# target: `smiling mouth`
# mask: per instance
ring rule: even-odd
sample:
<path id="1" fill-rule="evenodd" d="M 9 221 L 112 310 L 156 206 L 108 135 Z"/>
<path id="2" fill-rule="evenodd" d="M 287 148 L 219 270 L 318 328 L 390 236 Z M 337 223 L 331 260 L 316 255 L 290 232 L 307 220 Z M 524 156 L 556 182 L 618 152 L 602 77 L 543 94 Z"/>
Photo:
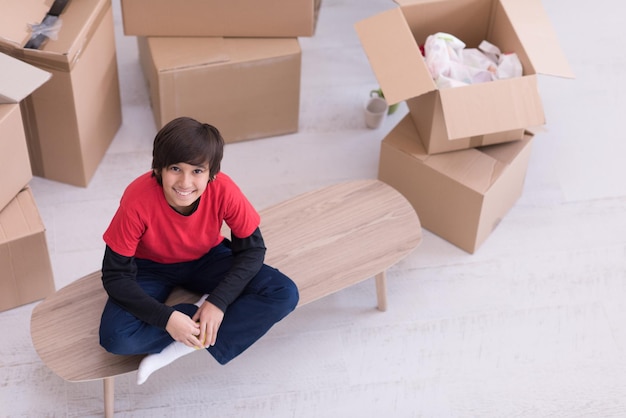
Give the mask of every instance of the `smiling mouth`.
<path id="1" fill-rule="evenodd" d="M 175 193 L 179 196 L 183 197 L 187 197 L 191 195 L 194 191 L 193 190 L 189 191 L 179 191 L 181 190 L 174 189 Z"/>

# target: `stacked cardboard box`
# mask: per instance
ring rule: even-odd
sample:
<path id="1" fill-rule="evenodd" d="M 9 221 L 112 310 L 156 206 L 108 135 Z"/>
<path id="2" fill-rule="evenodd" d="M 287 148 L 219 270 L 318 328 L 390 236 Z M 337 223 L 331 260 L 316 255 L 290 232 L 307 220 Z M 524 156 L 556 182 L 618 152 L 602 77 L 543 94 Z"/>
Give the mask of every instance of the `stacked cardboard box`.
<path id="1" fill-rule="evenodd" d="M 418 214 L 423 227 L 470 253 L 474 253 L 495 228 L 521 195 L 528 164 L 533 136 L 527 135 L 522 139 L 506 143 L 438 154 L 427 154 L 413 123 L 408 114 L 389 134 L 382 142 L 379 169 L 379 178 L 397 189 L 411 202 Z"/>
<path id="2" fill-rule="evenodd" d="M 288 37 L 313 36 L 315 27 L 315 8 L 313 0 L 274 0 L 270 1 L 238 0 L 187 0 L 183 2 L 174 0 L 121 0 L 123 18 L 124 34 L 131 36 L 141 36 L 230 37 Z"/>
<path id="3" fill-rule="evenodd" d="M 395 187 L 409 199 L 418 213 L 424 227 L 470 253 L 475 252 L 522 193 L 532 139 L 526 130 L 546 123 L 537 85 L 537 74 L 572 77 L 571 71 L 549 22 L 540 0 L 396 0 L 399 6 L 359 22 L 355 27 L 373 70 L 389 103 L 407 102 L 410 114 L 382 140 L 379 173 L 379 178 Z M 426 65 L 421 49 L 427 37 L 438 32 L 450 33 L 471 47 L 476 47 L 485 40 L 508 52 L 516 52 L 522 64 L 524 74 L 520 77 L 439 90 Z"/>
<path id="4" fill-rule="evenodd" d="M 0 18 L 0 51 L 40 68 L 52 74 L 51 80 L 23 101 L 21 107 L 24 118 L 30 158 L 33 174 L 53 180 L 79 186 L 87 186 L 121 123 L 121 107 L 115 46 L 111 0 L 82 0 L 77 2 L 61 0 L 5 0 Z M 37 22 L 43 22 L 39 27 L 31 25 Z"/>
<path id="5" fill-rule="evenodd" d="M 300 93 L 301 53 L 298 36 L 313 36 L 319 0 L 279 0 L 261 4 L 253 0 L 235 0 L 226 2 L 214 0 L 194 0 L 182 2 L 174 0 L 121 0 L 124 34 L 137 37 L 141 65 L 148 86 L 151 103 L 157 129 L 178 116 L 189 116 L 215 126 L 221 131 L 226 143 L 292 133 L 298 131 Z"/>
<path id="6" fill-rule="evenodd" d="M 29 95 L 43 84 L 49 80 L 50 74 L 4 54 L 0 53 L 0 211 L 32 180 L 32 173 L 20 107 L 20 103 Z"/>
<path id="7" fill-rule="evenodd" d="M 16 195 L 12 201 L 0 211 L 0 312 L 5 310 L 44 298 L 55 291 L 54 281 L 45 233 L 45 229 L 30 188 L 26 187 Z"/>
<path id="8" fill-rule="evenodd" d="M 41 299 L 54 291 L 54 284 L 43 224 L 28 184 L 32 178 L 32 174 L 20 106 L 21 102 L 36 89 L 49 80 L 50 74 L 8 56 L 0 53 L 0 311 Z"/>

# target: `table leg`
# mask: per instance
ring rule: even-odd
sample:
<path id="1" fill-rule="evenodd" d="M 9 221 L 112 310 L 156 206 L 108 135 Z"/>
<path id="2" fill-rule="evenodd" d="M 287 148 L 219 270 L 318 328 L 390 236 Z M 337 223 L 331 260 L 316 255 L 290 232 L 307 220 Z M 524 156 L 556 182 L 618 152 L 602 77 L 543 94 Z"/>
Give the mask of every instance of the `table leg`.
<path id="1" fill-rule="evenodd" d="M 387 310 L 387 300 L 386 277 L 386 271 L 383 271 L 375 276 L 377 293 L 378 309 L 383 312 Z"/>
<path id="2" fill-rule="evenodd" d="M 104 406 L 105 418 L 114 418 L 114 377 L 105 377 L 103 383 L 104 381 Z"/>

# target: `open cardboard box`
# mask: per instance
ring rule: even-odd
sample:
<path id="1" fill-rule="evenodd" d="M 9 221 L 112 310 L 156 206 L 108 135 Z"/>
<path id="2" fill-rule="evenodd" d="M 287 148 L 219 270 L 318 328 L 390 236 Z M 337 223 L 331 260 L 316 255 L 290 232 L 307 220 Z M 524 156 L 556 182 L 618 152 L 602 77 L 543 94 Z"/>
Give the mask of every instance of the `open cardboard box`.
<path id="1" fill-rule="evenodd" d="M 319 1 L 311 0 L 274 0 L 270 1 L 248 0 L 121 0 L 124 34 L 128 36 L 217 36 L 240 37 L 289 37 L 310 36 L 314 35 L 316 12 L 315 8 L 319 6 Z"/>
<path id="2" fill-rule="evenodd" d="M 32 173 L 20 107 L 19 103 L 43 84 L 49 80 L 51 74 L 4 54 L 0 53 L 0 211 L 32 180 Z"/>
<path id="3" fill-rule="evenodd" d="M 80 186 L 86 187 L 121 124 L 121 108 L 111 0 L 91 0 L 69 1 L 60 16 L 61 23 L 55 39 L 51 37 L 37 49 L 25 48 L 32 35 L 28 25 L 41 22 L 57 3 L 49 0 L 3 0 L 0 16 L 0 51 L 51 73 L 51 79 L 23 101 L 21 108 L 24 120 L 33 175 Z"/>
<path id="4" fill-rule="evenodd" d="M 227 143 L 297 132 L 299 121 L 300 86 L 301 70 L 301 49 L 297 38 L 150 37 L 137 37 L 141 65 L 149 88 L 152 109 L 158 129 L 178 116 L 188 116 L 215 126 L 219 130 Z"/>
<path id="5" fill-rule="evenodd" d="M 426 153 L 410 115 L 406 115 L 400 122 L 382 141 L 381 148 L 378 178 L 395 188 L 407 198 L 415 209 L 424 228 L 470 253 L 474 253 L 487 238 L 518 199 L 522 192 L 531 151 L 532 135 L 528 134 L 524 139 L 511 142 L 432 155 Z"/>
<path id="6" fill-rule="evenodd" d="M 526 134 L 526 129 L 521 128 L 508 131 L 499 132 L 473 136 L 465 138 L 461 138 L 450 140 L 442 136 L 431 136 L 426 139 L 421 141 L 427 154 L 436 154 L 459 150 L 496 144 L 518 140 L 523 138 Z"/>
<path id="7" fill-rule="evenodd" d="M 573 76 L 540 0 L 396 0 L 399 6 L 356 23 L 355 28 L 377 79 L 387 100 L 392 104 L 406 100 L 412 118 L 427 149 L 433 142 L 464 140 L 468 147 L 475 145 L 468 138 L 544 125 L 545 117 L 537 86 L 537 74 L 567 77 Z M 450 33 L 466 43 L 467 47 L 477 47 L 481 41 L 486 40 L 499 47 L 503 52 L 516 52 L 524 68 L 522 77 L 438 90 L 419 49 L 428 36 L 438 32 Z M 507 142 L 511 138 L 502 136 Z"/>
<path id="8" fill-rule="evenodd" d="M 45 229 L 30 188 L 26 187 L 14 197 L 8 205 L 0 211 L 0 276 L 0 312 L 5 310 L 42 299 L 55 291 L 55 287 L 45 234 Z"/>

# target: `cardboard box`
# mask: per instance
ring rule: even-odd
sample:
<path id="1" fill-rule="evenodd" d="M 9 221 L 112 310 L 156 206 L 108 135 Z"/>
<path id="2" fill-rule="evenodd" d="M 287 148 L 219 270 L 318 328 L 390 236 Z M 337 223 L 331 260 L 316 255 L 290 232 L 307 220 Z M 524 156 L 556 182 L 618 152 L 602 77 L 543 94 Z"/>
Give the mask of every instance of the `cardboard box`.
<path id="1" fill-rule="evenodd" d="M 408 115 L 382 140 L 378 178 L 395 188 L 407 198 L 415 209 L 424 228 L 470 253 L 474 253 L 487 238 L 518 199 L 522 192 L 530 155 L 532 139 L 530 134 L 523 139 L 506 143 L 433 155 L 429 155 L 425 152 L 414 124 Z"/>
<path id="2" fill-rule="evenodd" d="M 288 37 L 313 36 L 315 27 L 315 0 L 274 0 L 270 1 L 248 0 L 231 0 L 227 1 L 213 0 L 121 0 L 124 34 L 131 36 L 190 36 L 265 37 Z"/>
<path id="3" fill-rule="evenodd" d="M 24 48 L 32 36 L 28 24 L 42 21 L 52 6 L 50 0 L 3 0 L 3 12 L 0 16 L 0 51 L 52 73 L 52 79 L 23 101 L 21 108 L 25 125 L 33 174 L 50 179 L 79 186 L 87 186 L 121 123 L 121 108 L 111 0 L 85 0 L 68 2 L 60 16 L 61 22 L 56 39 L 49 39 L 38 49 Z"/>
<path id="4" fill-rule="evenodd" d="M 20 109 L 18 104 L 0 104 L 0 211 L 32 180 L 32 174 L 22 120 Z"/>
<path id="5" fill-rule="evenodd" d="M 524 138 L 527 129 L 514 129 L 514 130 L 474 136 L 467 138 L 462 138 L 451 140 L 442 136 L 427 136 L 425 140 L 422 138 L 422 144 L 427 154 L 436 154 L 490 145 L 518 140 Z"/>
<path id="6" fill-rule="evenodd" d="M 152 108 L 158 129 L 178 116 L 189 116 L 218 128 L 227 142 L 231 142 L 292 133 L 298 131 L 301 69 L 301 50 L 297 38 L 225 38 L 215 37 L 193 38 L 171 37 L 138 37 L 140 61 L 149 88 Z"/>
<path id="7" fill-rule="evenodd" d="M 450 141 L 544 125 L 545 117 L 537 86 L 537 74 L 567 77 L 573 76 L 540 0 L 396 0 L 399 6 L 356 23 L 355 27 L 376 77 L 390 105 L 405 100 L 423 142 Z M 465 42 L 468 48 L 476 47 L 485 39 L 504 51 L 517 53 L 524 69 L 522 77 L 438 90 L 427 68 L 420 49 L 428 36 L 438 32 L 447 32 Z"/>
<path id="8" fill-rule="evenodd" d="M 45 229 L 30 188 L 24 188 L 0 213 L 0 312 L 5 310 L 44 298 L 55 291 L 54 281 L 45 234 Z"/>
<path id="9" fill-rule="evenodd" d="M 0 211 L 32 180 L 32 173 L 19 103 L 26 97 L 50 78 L 50 74 L 4 54 L 0 53 Z"/>

